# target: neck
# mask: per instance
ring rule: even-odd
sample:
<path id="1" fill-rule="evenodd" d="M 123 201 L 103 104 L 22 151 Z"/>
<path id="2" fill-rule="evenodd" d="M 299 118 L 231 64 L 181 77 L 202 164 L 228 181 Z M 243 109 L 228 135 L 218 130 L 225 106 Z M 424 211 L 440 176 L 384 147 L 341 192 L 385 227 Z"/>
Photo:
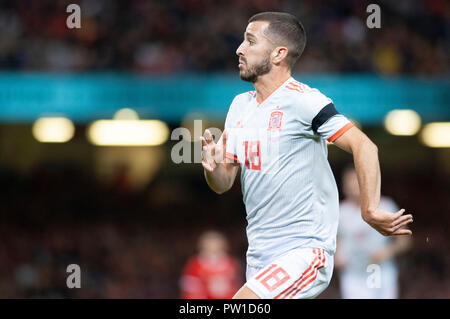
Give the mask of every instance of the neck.
<path id="1" fill-rule="evenodd" d="M 273 70 L 265 75 L 260 76 L 254 84 L 255 89 L 257 93 L 256 98 L 256 102 L 260 103 L 265 100 L 268 96 L 278 88 L 291 77 L 291 73 L 287 70 L 281 70 L 277 71 Z"/>

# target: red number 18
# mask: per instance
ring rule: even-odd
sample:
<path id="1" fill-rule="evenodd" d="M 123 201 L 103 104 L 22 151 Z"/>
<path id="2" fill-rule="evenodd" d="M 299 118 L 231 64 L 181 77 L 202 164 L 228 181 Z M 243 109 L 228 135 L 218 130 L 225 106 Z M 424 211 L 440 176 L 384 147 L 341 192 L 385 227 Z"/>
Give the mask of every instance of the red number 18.
<path id="1" fill-rule="evenodd" d="M 257 170 L 261 170 L 261 166 L 260 145 L 260 141 L 248 141 L 244 141 L 243 144 L 245 148 L 245 164 L 248 169 Z M 256 157 L 258 163 L 256 166 L 255 161 Z M 254 151 L 254 146 L 256 146 L 256 151 Z M 251 169 L 250 167 L 250 163 L 251 161 Z M 250 158 L 250 162 L 249 161 Z"/>
<path id="2" fill-rule="evenodd" d="M 272 264 L 271 266 L 267 268 L 264 272 L 257 276 L 255 279 L 260 281 L 263 286 L 271 292 L 286 282 L 290 277 L 288 273 L 282 268 L 277 266 L 276 264 Z"/>

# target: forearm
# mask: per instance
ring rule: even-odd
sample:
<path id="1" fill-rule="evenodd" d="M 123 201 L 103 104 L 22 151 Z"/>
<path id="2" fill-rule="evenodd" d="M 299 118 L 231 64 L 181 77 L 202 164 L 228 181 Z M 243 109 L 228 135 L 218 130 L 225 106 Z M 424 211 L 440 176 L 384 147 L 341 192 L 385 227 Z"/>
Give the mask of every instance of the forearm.
<path id="1" fill-rule="evenodd" d="M 381 178 L 378 155 L 378 150 L 375 144 L 367 138 L 361 140 L 360 145 L 353 150 L 353 154 L 355 167 L 357 173 L 360 191 L 361 209 L 363 219 L 367 221 L 370 217 L 370 216 L 378 207 L 380 199 Z"/>
<path id="2" fill-rule="evenodd" d="M 230 189 L 234 181 L 235 173 L 233 172 L 234 168 L 229 168 L 225 165 L 219 164 L 215 170 L 211 172 L 205 169 L 204 168 L 204 173 L 206 181 L 209 186 L 212 190 L 218 194 L 222 194 Z"/>
<path id="3" fill-rule="evenodd" d="M 403 215 L 406 210 L 402 209 L 393 214 L 389 212 L 379 209 L 380 198 L 381 178 L 378 156 L 378 150 L 375 144 L 363 133 L 358 129 L 354 127 L 334 141 L 337 146 L 353 154 L 354 162 L 359 184 L 360 196 L 361 212 L 363 220 L 383 235 L 385 236 L 396 235 L 410 235 L 412 232 L 408 229 L 404 229 L 405 226 L 413 221 L 411 214 Z"/>

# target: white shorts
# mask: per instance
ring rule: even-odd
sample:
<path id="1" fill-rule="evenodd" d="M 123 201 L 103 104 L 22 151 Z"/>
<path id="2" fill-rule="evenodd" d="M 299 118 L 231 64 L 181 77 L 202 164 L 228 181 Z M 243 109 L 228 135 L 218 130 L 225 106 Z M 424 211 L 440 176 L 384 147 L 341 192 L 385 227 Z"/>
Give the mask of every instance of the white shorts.
<path id="1" fill-rule="evenodd" d="M 290 251 L 263 268 L 247 267 L 247 282 L 245 285 L 262 299 L 300 299 L 315 298 L 326 289 L 330 282 L 333 270 L 333 257 L 322 249 L 312 248 L 298 248 Z"/>

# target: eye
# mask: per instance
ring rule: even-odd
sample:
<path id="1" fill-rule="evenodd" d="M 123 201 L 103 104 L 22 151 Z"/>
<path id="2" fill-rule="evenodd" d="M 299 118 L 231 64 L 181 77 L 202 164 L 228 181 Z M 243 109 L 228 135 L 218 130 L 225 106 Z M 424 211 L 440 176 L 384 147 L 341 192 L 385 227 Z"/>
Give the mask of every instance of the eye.
<path id="1" fill-rule="evenodd" d="M 252 40 L 248 40 L 249 44 L 252 45 L 256 43 Z"/>

